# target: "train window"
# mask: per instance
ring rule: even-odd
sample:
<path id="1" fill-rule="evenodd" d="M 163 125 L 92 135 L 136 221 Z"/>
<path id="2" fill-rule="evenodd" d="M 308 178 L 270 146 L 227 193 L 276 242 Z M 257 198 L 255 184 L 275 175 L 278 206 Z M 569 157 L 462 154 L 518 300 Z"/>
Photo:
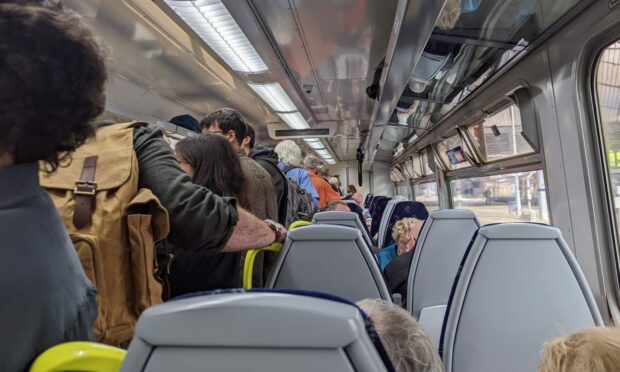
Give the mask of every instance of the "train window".
<path id="1" fill-rule="evenodd" d="M 465 153 L 465 148 L 462 139 L 458 133 L 437 144 L 437 149 L 442 160 L 448 169 L 452 170 L 464 168 L 472 166 L 469 155 Z"/>
<path id="2" fill-rule="evenodd" d="M 400 169 L 401 168 L 397 165 L 391 169 L 390 175 L 390 179 L 395 183 L 400 183 L 405 181 L 406 180 Z"/>
<path id="3" fill-rule="evenodd" d="M 420 202 L 424 203 L 428 211 L 434 211 L 439 209 L 439 203 L 437 186 L 437 182 L 426 182 L 424 183 L 417 183 L 413 185 L 414 196 L 414 200 Z"/>
<path id="4" fill-rule="evenodd" d="M 607 47 L 601 55 L 597 65 L 596 78 L 596 88 L 600 121 L 600 131 L 602 139 L 602 144 L 606 158 L 606 165 L 608 177 L 609 193 L 609 199 L 615 213 L 615 217 L 616 229 L 620 229 L 617 222 L 620 217 L 620 97 L 620 41 L 618 41 Z"/>
<path id="5" fill-rule="evenodd" d="M 405 197 L 410 200 L 411 199 L 409 184 L 407 183 L 402 183 L 397 185 L 397 195 L 400 195 Z"/>
<path id="6" fill-rule="evenodd" d="M 453 208 L 469 209 L 477 213 L 482 223 L 515 222 L 524 221 L 549 223 L 549 218 L 543 174 L 541 170 L 454 180 L 450 182 L 452 202 Z"/>
<path id="7" fill-rule="evenodd" d="M 536 152 L 525 139 L 522 132 L 521 116 L 517 105 L 513 104 L 490 116 L 480 123 L 468 128 L 475 145 L 477 147 L 485 162 L 489 162 L 528 154 Z"/>

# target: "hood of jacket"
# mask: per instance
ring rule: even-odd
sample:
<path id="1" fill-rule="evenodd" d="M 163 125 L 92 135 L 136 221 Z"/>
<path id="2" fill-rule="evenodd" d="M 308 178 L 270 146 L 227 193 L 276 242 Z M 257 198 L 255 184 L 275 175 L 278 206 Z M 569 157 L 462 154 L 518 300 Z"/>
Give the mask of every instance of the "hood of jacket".
<path id="1" fill-rule="evenodd" d="M 278 157 L 277 152 L 276 154 L 274 150 L 258 145 L 256 145 L 250 152 L 250 156 L 252 159 L 261 158 L 259 159 L 271 160 L 275 162 L 277 165 L 278 161 Z"/>

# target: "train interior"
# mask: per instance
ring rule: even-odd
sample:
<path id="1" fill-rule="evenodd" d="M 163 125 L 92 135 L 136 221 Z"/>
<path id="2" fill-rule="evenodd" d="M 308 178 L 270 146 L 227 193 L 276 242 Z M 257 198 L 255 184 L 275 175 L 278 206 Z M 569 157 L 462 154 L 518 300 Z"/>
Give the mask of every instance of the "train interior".
<path id="1" fill-rule="evenodd" d="M 343 186 L 354 184 L 362 195 L 387 196 L 395 209 L 400 201 L 422 202 L 431 214 L 423 228 L 409 279 L 422 278 L 410 285 L 408 302 L 419 295 L 423 305 L 401 304 L 419 320 L 442 355 L 446 371 L 532 370 L 539 362 L 541 344 L 530 345 L 525 335 L 533 324 L 555 335 L 589 326 L 613 325 L 620 321 L 620 34 L 620 2 L 613 0 L 444 0 L 194 0 L 64 0 L 67 7 L 79 13 L 105 47 L 109 73 L 104 121 L 145 121 L 162 129 L 170 143 L 199 134 L 169 121 L 177 115 L 190 115 L 198 120 L 222 106 L 236 109 L 257 129 L 257 143 L 271 148 L 284 139 L 294 139 L 306 154 L 318 156 L 330 176 L 337 176 Z M 257 298 L 221 294 L 206 300 L 188 299 L 162 305 L 142 319 L 122 370 L 198 370 L 206 364 L 217 370 L 390 370 L 368 338 L 354 335 L 365 326 L 344 307 L 321 298 L 275 299 L 267 305 L 258 295 L 271 296 L 257 290 Z M 304 280 L 290 273 L 294 266 L 301 277 L 314 275 L 302 265 L 311 260 L 303 246 L 342 246 L 343 252 L 355 252 L 376 237 L 349 236 L 318 217 L 311 225 L 291 230 L 284 251 L 291 252 L 276 265 L 281 274 L 271 280 L 270 288 L 288 288 Z M 358 277 L 359 288 L 335 288 L 333 293 L 396 300 L 382 282 L 382 272 L 366 268 L 370 255 L 355 260 L 329 263 L 324 269 L 340 267 L 342 277 Z M 228 333 L 217 324 L 233 321 L 258 333 L 244 334 Z M 191 325 L 204 309 L 220 306 L 224 310 Z M 442 267 L 459 266 L 459 279 L 441 277 Z M 448 263 L 451 253 L 429 250 L 434 246 L 460 250 L 460 255 Z M 288 333 L 280 331 L 283 317 L 294 324 Z M 451 303 L 433 297 L 442 287 Z M 199 349 L 200 334 L 215 334 Z M 265 318 L 257 329 L 245 319 Z M 165 322 L 178 326 L 173 333 Z M 256 357 L 261 346 L 266 357 Z M 335 214 L 325 219 L 346 219 Z"/>

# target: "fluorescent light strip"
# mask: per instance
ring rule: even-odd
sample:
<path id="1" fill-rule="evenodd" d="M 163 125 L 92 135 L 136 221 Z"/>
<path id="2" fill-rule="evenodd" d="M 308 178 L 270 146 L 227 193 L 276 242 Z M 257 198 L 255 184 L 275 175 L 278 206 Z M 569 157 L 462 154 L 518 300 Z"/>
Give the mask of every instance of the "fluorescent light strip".
<path id="1" fill-rule="evenodd" d="M 305 139 L 304 140 L 311 148 L 316 150 L 320 149 L 324 149 L 325 148 L 324 144 L 320 141 L 316 142 L 310 142 Z"/>
<path id="2" fill-rule="evenodd" d="M 314 151 L 322 157 L 331 157 L 331 155 L 328 150 L 324 149 L 319 149 Z"/>
<path id="3" fill-rule="evenodd" d="M 220 56 L 232 70 L 248 73 L 257 73 L 267 71 L 268 68 L 229 12 L 221 0 L 178 1 L 173 0 L 165 0 L 166 4 Z"/>
<path id="4" fill-rule="evenodd" d="M 337 162 L 333 159 L 329 159 L 331 160 L 324 160 L 329 164 L 334 164 Z"/>
<path id="5" fill-rule="evenodd" d="M 299 112 L 295 112 L 293 113 L 278 113 L 278 115 L 290 128 L 295 129 L 309 129 L 309 125 L 307 122 Z"/>
<path id="6" fill-rule="evenodd" d="M 297 111 L 297 107 L 295 105 L 283 89 L 279 83 L 272 83 L 270 84 L 248 84 L 256 93 L 259 96 L 276 112 L 292 112 Z"/>

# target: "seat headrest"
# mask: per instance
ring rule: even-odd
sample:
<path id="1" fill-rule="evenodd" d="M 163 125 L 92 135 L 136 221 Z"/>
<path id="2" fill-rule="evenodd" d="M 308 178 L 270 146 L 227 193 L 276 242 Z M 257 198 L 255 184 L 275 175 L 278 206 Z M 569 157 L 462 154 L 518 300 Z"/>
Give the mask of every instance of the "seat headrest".
<path id="1" fill-rule="evenodd" d="M 361 238 L 361 232 L 356 228 L 345 226 L 320 224 L 322 225 L 311 225 L 305 226 L 292 230 L 288 233 L 288 238 L 295 241 L 299 241 L 308 240 L 312 241 L 327 240 L 353 240 Z"/>

